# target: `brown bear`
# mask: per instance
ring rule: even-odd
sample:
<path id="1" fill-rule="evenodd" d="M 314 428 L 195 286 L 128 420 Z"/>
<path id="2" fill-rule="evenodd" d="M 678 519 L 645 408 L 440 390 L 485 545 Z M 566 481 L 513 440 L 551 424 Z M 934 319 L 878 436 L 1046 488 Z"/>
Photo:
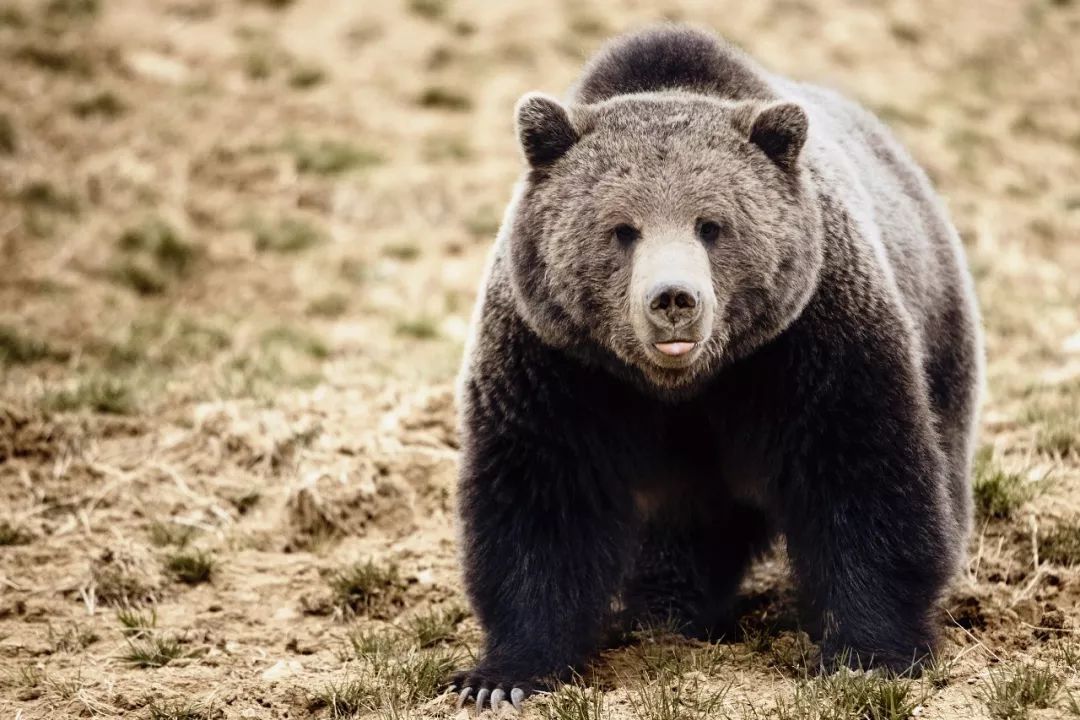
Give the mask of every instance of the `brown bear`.
<path id="1" fill-rule="evenodd" d="M 496 706 L 564 678 L 595 651 L 616 606 L 640 620 L 674 617 L 688 633 L 706 638 L 725 622 L 747 564 L 782 534 L 807 625 L 820 640 L 824 662 L 907 668 L 933 650 L 937 626 L 936 603 L 962 560 L 970 524 L 969 474 L 982 377 L 980 322 L 961 243 L 929 181 L 883 125 L 860 107 L 830 91 L 774 75 L 711 33 L 679 26 L 664 26 L 616 39 L 591 62 L 566 103 L 531 93 L 517 104 L 517 127 L 527 164 L 492 251 L 459 386 L 463 441 L 459 499 L 466 589 L 486 637 L 477 665 L 453 678 L 461 699 Z"/>

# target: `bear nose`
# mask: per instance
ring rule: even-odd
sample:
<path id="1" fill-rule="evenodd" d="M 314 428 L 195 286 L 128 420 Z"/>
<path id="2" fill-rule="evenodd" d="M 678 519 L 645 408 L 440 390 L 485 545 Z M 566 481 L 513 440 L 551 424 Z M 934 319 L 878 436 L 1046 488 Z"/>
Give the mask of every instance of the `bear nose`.
<path id="1" fill-rule="evenodd" d="M 677 327 L 686 325 L 696 319 L 700 312 L 700 292 L 685 283 L 659 283 L 649 292 L 646 303 L 651 319 L 659 325 L 673 325 Z"/>

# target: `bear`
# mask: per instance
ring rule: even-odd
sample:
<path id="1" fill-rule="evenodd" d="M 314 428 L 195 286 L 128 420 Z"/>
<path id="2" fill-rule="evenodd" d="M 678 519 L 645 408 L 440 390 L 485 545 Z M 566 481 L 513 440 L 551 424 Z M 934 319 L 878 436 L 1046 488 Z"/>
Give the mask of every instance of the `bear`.
<path id="1" fill-rule="evenodd" d="M 963 561 L 971 521 L 970 472 L 983 379 L 981 323 L 962 243 L 927 176 L 878 119 L 833 91 L 775 75 L 713 32 L 685 25 L 661 25 L 614 39 L 590 61 L 565 102 L 534 92 L 521 97 L 514 114 L 525 166 L 488 259 L 457 389 L 462 447 L 457 500 L 465 590 L 485 637 L 475 666 L 448 679 L 460 702 L 495 707 L 564 681 L 597 651 L 614 618 L 673 619 L 687 635 L 708 639 L 729 621 L 740 582 L 750 563 L 783 537 L 802 625 L 820 645 L 823 670 L 852 666 L 913 669 L 934 650 L 939 622 L 937 604 Z"/>

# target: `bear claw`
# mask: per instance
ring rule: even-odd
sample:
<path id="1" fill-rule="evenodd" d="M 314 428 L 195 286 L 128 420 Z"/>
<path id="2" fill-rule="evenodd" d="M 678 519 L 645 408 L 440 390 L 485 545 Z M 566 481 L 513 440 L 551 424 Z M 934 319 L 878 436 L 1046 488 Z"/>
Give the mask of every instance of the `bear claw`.
<path id="1" fill-rule="evenodd" d="M 486 709 L 496 710 L 502 703 L 507 701 L 507 693 L 502 687 L 491 690 L 482 687 L 475 695 L 475 711 L 478 715 Z M 526 694 L 524 690 L 517 687 L 512 687 L 509 694 L 509 701 L 515 711 L 520 711 Z M 456 706 L 460 711 L 472 697 L 473 690 L 472 686 L 465 686 L 458 694 Z M 456 689 L 452 686 L 448 689 L 452 692 Z"/>
<path id="2" fill-rule="evenodd" d="M 456 707 L 461 710 L 472 699 L 477 715 L 487 709 L 496 710 L 506 701 L 517 711 L 521 710 L 523 701 L 532 691 L 532 684 L 507 682 L 505 678 L 485 676 L 483 673 L 463 672 L 455 675 L 447 687 L 448 692 L 457 694 Z"/>

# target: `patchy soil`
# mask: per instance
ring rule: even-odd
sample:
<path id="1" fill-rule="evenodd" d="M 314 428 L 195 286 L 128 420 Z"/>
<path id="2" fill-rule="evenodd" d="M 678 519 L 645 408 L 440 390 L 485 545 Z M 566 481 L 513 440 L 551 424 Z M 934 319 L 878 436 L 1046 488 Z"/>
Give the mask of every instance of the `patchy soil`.
<path id="1" fill-rule="evenodd" d="M 457 456 L 451 388 L 482 263 L 520 165 L 510 117 L 515 98 L 533 88 L 561 94 L 589 52 L 610 34 L 664 18 L 714 26 L 779 71 L 841 88 L 884 117 L 924 163 L 947 199 L 967 245 L 985 314 L 990 378 L 977 480 L 980 515 L 967 570 L 946 604 L 942 663 L 923 680 L 812 677 L 813 650 L 796 630 L 779 560 L 765 563 L 749 583 L 742 633 L 711 647 L 651 633 L 605 654 L 576 690 L 530 702 L 524 716 L 571 718 L 1048 718 L 1080 715 L 1080 182 L 1080 5 L 1070 0 L 913 3 L 899 0 L 527 3 L 486 0 L 0 0 L 0 716 L 24 718 L 113 717 L 177 718 L 448 717 L 458 712 L 431 680 L 478 647 L 476 622 L 464 613 L 451 508 Z"/>

